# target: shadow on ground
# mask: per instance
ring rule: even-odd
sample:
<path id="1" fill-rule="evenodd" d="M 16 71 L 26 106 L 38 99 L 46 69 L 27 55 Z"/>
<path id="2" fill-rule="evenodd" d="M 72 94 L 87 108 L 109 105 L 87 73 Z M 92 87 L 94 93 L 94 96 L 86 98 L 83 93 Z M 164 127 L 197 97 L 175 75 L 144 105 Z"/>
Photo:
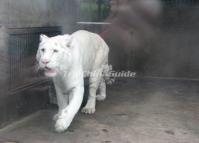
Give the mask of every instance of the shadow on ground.
<path id="1" fill-rule="evenodd" d="M 95 114 L 91 115 L 85 115 L 81 113 L 78 114 L 69 129 L 64 133 L 59 134 L 54 131 L 52 117 L 56 110 L 56 108 L 50 108 L 47 110 L 43 110 L 25 119 L 7 127 L 0 131 L 0 139 L 4 140 L 9 139 L 7 140 L 17 141 L 20 143 L 198 143 L 199 141 L 199 82 L 166 80 L 133 79 L 135 80 L 121 80 L 112 85 L 108 89 L 108 98 L 103 102 L 97 102 L 97 110 Z"/>

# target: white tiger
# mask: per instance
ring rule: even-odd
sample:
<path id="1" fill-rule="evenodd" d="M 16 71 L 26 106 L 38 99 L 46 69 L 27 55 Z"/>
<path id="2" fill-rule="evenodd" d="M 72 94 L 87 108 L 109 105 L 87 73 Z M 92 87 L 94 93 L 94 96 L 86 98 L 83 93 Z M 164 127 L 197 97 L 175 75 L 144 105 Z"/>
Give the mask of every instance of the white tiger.
<path id="1" fill-rule="evenodd" d="M 63 132 L 68 128 L 79 109 L 82 103 L 84 91 L 84 81 L 83 72 L 93 72 L 97 70 L 100 73 L 105 72 L 105 68 L 108 63 L 108 58 L 109 48 L 103 39 L 98 35 L 84 30 L 80 30 L 70 35 L 59 35 L 51 38 L 44 35 L 40 35 L 40 42 L 36 57 L 40 69 L 43 69 L 46 76 L 52 78 L 56 91 L 56 95 L 59 109 L 57 114 L 53 117 L 56 121 L 55 126 L 55 130 L 58 132 Z M 96 99 L 99 100 L 104 100 L 106 97 L 106 86 L 105 81 L 103 76 L 97 73 L 97 76 L 89 76 L 89 95 L 87 103 L 82 109 L 81 111 L 88 114 L 91 114 L 95 112 Z M 99 95 L 95 96 L 98 89 L 99 91 Z"/>

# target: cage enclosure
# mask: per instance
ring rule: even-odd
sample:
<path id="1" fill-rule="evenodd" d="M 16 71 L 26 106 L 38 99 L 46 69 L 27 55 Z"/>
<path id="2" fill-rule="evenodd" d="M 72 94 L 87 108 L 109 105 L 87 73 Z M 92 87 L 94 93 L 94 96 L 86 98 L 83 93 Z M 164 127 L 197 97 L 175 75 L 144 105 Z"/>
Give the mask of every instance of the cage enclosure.
<path id="1" fill-rule="evenodd" d="M 198 114 L 199 110 L 199 64 L 198 60 L 199 50 L 198 48 L 199 44 L 199 0 L 136 0 L 132 1 L 126 0 L 36 0 L 0 0 L 0 100 L 0 143 L 13 142 L 24 142 L 31 143 L 50 142 L 68 143 L 80 142 L 91 143 L 95 142 L 106 143 L 136 143 L 140 142 L 147 143 L 153 142 L 164 143 L 183 143 L 187 142 L 194 143 L 199 143 L 199 118 Z M 70 34 L 81 29 L 96 33 L 102 37 L 109 47 L 109 64 L 113 67 L 112 73 L 129 72 L 136 74 L 136 76 L 128 77 L 115 77 L 115 81 L 112 85 L 107 85 L 107 99 L 103 102 L 97 102 L 96 112 L 92 115 L 86 115 L 79 112 L 76 116 L 70 127 L 64 132 L 60 134 L 54 132 L 54 125 L 53 116 L 57 111 L 55 91 L 51 79 L 47 78 L 40 72 L 36 71 L 36 60 L 35 58 L 39 43 L 39 38 L 40 34 L 44 34 L 50 37 L 63 34 Z M 85 94 L 89 94 L 86 83 Z"/>

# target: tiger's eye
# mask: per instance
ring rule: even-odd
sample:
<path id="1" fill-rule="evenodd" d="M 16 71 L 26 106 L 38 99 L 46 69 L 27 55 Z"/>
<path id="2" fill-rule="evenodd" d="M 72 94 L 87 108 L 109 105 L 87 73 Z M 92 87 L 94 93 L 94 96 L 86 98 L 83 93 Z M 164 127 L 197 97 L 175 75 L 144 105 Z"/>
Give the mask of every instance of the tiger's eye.
<path id="1" fill-rule="evenodd" d="M 53 52 L 56 53 L 59 51 L 55 49 L 54 48 Z"/>
<path id="2" fill-rule="evenodd" d="M 40 50 L 43 52 L 45 52 L 45 49 L 43 48 Z"/>

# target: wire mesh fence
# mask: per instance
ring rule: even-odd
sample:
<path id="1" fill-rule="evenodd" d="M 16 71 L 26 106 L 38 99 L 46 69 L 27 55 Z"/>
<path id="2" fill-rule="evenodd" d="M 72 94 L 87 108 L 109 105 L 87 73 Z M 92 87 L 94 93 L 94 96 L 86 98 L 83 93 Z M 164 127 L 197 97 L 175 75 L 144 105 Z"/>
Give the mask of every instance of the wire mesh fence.
<path id="1" fill-rule="evenodd" d="M 162 0 L 163 4 L 168 5 L 196 5 L 197 4 L 198 5 L 199 4 L 199 0 Z"/>

